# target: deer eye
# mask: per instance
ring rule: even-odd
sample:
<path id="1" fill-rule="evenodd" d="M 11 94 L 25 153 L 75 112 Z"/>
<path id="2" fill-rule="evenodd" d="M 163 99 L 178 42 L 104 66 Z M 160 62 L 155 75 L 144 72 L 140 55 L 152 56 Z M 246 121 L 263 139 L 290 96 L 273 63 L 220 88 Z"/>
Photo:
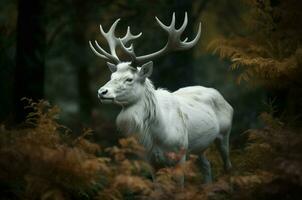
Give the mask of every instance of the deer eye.
<path id="1" fill-rule="evenodd" d="M 132 78 L 128 78 L 127 77 L 126 82 L 132 82 L 134 80 Z"/>

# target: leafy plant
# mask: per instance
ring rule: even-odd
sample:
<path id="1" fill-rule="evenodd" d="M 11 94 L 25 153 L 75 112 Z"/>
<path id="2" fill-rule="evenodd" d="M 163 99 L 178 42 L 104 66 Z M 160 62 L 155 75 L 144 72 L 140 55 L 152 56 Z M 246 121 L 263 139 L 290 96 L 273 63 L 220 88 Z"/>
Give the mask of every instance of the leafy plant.
<path id="1" fill-rule="evenodd" d="M 202 177 L 196 164 L 196 156 L 190 156 L 186 164 L 163 168 L 156 172 L 154 182 L 151 177 L 151 166 L 143 160 L 144 148 L 132 137 L 120 140 L 118 145 L 102 149 L 97 143 L 90 142 L 87 138 L 92 134 L 92 130 L 85 130 L 81 136 L 73 138 L 70 131 L 65 127 L 57 123 L 56 119 L 59 113 L 59 108 L 50 106 L 48 102 L 42 100 L 37 102 L 27 99 L 29 107 L 32 111 L 28 116 L 25 126 L 15 129 L 8 130 L 2 125 L 0 131 L 0 175 L 1 197 L 11 199 L 131 199 L 177 199 L 181 200 L 192 199 L 251 199 L 279 196 L 289 191 L 293 193 L 289 196 L 294 200 L 295 194 L 302 187 L 301 155 L 302 139 L 298 135 L 299 131 L 290 128 L 266 112 L 260 116 L 267 126 L 263 129 L 247 131 L 249 145 L 243 150 L 232 150 L 231 154 L 234 169 L 230 175 L 221 172 L 221 163 L 215 150 L 211 147 L 206 153 L 212 163 L 216 181 L 212 184 L 202 185 Z M 181 190 L 178 181 L 178 177 L 185 174 L 185 186 Z M 285 188 L 284 183 L 290 186 Z"/>
<path id="2" fill-rule="evenodd" d="M 301 1 L 294 0 L 286 1 L 262 0 L 245 0 L 244 2 L 248 7 L 248 11 L 242 25 L 242 29 L 243 34 L 239 34 L 226 38 L 220 38 L 213 41 L 209 44 L 208 48 L 221 57 L 229 59 L 232 62 L 231 69 L 241 69 L 241 73 L 238 78 L 238 82 L 245 81 L 252 81 L 269 86 L 276 87 L 301 86 L 301 81 L 300 77 L 302 69 L 301 65 L 302 51 L 301 45 L 302 37 L 302 31 L 297 20 L 302 19 L 301 6 Z"/>

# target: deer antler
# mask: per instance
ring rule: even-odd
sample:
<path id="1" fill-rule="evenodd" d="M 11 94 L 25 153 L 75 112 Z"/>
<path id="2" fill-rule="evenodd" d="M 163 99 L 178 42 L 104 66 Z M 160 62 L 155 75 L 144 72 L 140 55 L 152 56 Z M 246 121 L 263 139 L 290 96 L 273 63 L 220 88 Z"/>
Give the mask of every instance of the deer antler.
<path id="1" fill-rule="evenodd" d="M 125 36 L 121 38 L 117 38 L 115 35 L 115 30 L 117 25 L 120 20 L 121 19 L 117 19 L 112 25 L 107 33 L 104 31 L 102 25 L 100 25 L 100 31 L 101 33 L 107 41 L 109 46 L 110 52 L 110 54 L 106 51 L 100 46 L 96 40 L 94 42 L 99 51 L 96 50 L 91 41 L 89 41 L 89 44 L 91 48 L 96 55 L 105 59 L 113 62 L 117 64 L 121 62 L 117 55 L 116 50 L 116 48 L 122 44 L 124 48 L 122 49 L 127 48 L 123 45 L 125 45 L 130 41 L 139 38 L 142 34 L 143 33 L 136 34 L 138 35 L 133 35 L 130 30 L 130 27 L 128 26 L 126 35 Z"/>
<path id="2" fill-rule="evenodd" d="M 193 40 L 189 42 L 187 42 L 187 38 L 181 42 L 180 38 L 187 25 L 188 21 L 187 13 L 186 11 L 184 21 L 181 27 L 178 29 L 175 28 L 175 13 L 173 13 L 172 20 L 171 24 L 168 26 L 164 25 L 157 17 L 155 17 L 157 22 L 163 29 L 165 31 L 168 33 L 168 40 L 166 44 L 163 48 L 156 52 L 147 55 L 139 56 L 137 57 L 134 52 L 133 47 L 134 46 L 131 46 L 127 48 L 121 40 L 120 42 L 121 46 L 128 55 L 132 58 L 132 62 L 141 63 L 151 60 L 155 58 L 163 55 L 171 51 L 187 50 L 188 49 L 192 48 L 198 41 L 200 37 L 201 29 L 201 25 L 199 22 L 199 26 L 197 34 Z"/>
<path id="3" fill-rule="evenodd" d="M 164 25 L 157 17 L 155 17 L 157 22 L 162 28 L 162 29 L 168 33 L 168 40 L 166 44 L 163 48 L 158 51 L 146 55 L 138 56 L 135 55 L 133 44 L 128 47 L 124 46 L 130 41 L 138 38 L 143 34 L 133 35 L 130 31 L 130 27 L 128 26 L 127 32 L 125 36 L 121 38 L 117 38 L 115 35 L 115 29 L 120 19 L 116 20 L 111 27 L 106 34 L 100 24 L 100 31 L 107 41 L 110 49 L 110 53 L 106 52 L 98 43 L 96 40 L 94 42 L 99 51 L 96 50 L 90 40 L 89 43 L 91 48 L 96 55 L 111 61 L 117 64 L 121 62 L 116 53 L 116 49 L 119 45 L 125 53 L 131 58 L 133 67 L 137 67 L 137 64 L 146 62 L 165 54 L 171 51 L 175 51 L 186 50 L 192 48 L 198 41 L 200 37 L 201 30 L 201 26 L 200 22 L 197 34 L 193 40 L 187 43 L 188 38 L 182 41 L 180 38 L 186 27 L 188 22 L 187 11 L 185 14 L 184 21 L 182 25 L 179 29 L 176 29 L 175 24 L 175 13 L 173 13 L 172 18 L 171 24 L 168 26 Z"/>

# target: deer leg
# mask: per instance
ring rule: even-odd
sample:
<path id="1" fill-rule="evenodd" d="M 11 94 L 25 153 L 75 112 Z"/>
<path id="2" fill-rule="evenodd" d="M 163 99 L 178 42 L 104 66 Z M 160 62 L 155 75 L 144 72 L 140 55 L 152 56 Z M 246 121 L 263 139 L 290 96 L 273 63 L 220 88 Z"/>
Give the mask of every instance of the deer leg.
<path id="1" fill-rule="evenodd" d="M 184 186 L 184 173 L 183 173 L 177 177 L 176 178 L 178 183 L 183 190 Z M 181 165 L 185 164 L 186 159 L 186 155 L 183 155 L 179 161 L 178 164 Z"/>
<path id="2" fill-rule="evenodd" d="M 160 193 L 161 189 L 159 182 L 158 184 L 156 177 L 156 172 L 160 169 L 155 166 L 150 165 L 149 168 L 148 166 L 151 176 L 154 187 L 154 191 L 159 191 Z"/>
<path id="3" fill-rule="evenodd" d="M 229 152 L 229 137 L 231 129 L 230 128 L 227 132 L 227 134 L 222 134 L 222 138 L 217 138 L 215 142 L 217 147 L 219 151 L 224 164 L 224 170 L 227 172 L 231 170 L 232 166 L 230 159 Z"/>
<path id="4" fill-rule="evenodd" d="M 210 163 L 204 155 L 202 154 L 203 155 L 199 155 L 198 159 L 201 169 L 202 172 L 204 177 L 204 182 L 207 183 L 212 183 L 212 176 L 211 167 Z"/>

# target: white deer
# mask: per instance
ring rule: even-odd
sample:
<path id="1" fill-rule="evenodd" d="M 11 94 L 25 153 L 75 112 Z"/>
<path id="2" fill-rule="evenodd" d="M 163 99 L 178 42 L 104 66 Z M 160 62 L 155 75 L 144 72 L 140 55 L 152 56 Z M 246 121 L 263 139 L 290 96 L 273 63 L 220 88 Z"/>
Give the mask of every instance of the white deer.
<path id="1" fill-rule="evenodd" d="M 182 25 L 179 29 L 175 29 L 175 15 L 173 12 L 172 23 L 168 26 L 164 25 L 157 17 L 156 19 L 161 28 L 169 35 L 166 45 L 158 51 L 147 55 L 140 56 L 136 56 L 132 43 L 129 47 L 125 47 L 129 41 L 136 39 L 141 36 L 141 33 L 137 35 L 131 34 L 129 26 L 125 36 L 121 38 L 115 37 L 115 29 L 119 20 L 115 21 L 108 32 L 105 32 L 100 24 L 101 34 L 105 37 L 109 45 L 110 53 L 106 51 L 99 45 L 97 41 L 93 43 L 89 41 L 90 46 L 96 55 L 105 59 L 112 73 L 111 78 L 107 83 L 98 90 L 98 96 L 101 102 L 113 103 L 121 105 L 122 109 L 118 116 L 116 121 L 118 129 L 127 134 L 135 133 L 138 137 L 141 144 L 145 147 L 147 159 L 154 168 L 158 167 L 169 166 L 185 162 L 188 153 L 197 154 L 199 159 L 204 177 L 204 181 L 208 183 L 212 181 L 211 168 L 209 161 L 206 159 L 203 153 L 206 148 L 215 141 L 220 152 L 224 165 L 224 170 L 229 170 L 231 166 L 229 155 L 229 137 L 231 129 L 233 113 L 233 109 L 230 105 L 216 89 L 199 86 L 195 86 L 182 88 L 174 92 L 170 92 L 164 89 L 155 89 L 152 83 L 148 78 L 151 74 L 153 69 L 153 64 L 151 60 L 164 54 L 172 50 L 185 50 L 194 46 L 200 37 L 201 27 L 200 23 L 196 37 L 191 41 L 187 43 L 187 38 L 182 42 L 180 38 L 187 24 L 187 12 Z M 121 61 L 118 57 L 116 51 L 116 47 L 120 47 L 123 52 L 129 57 L 129 61 Z M 171 158 L 172 153 L 177 153 L 181 155 L 176 159 Z M 99 50 L 97 51 L 94 46 Z"/>

